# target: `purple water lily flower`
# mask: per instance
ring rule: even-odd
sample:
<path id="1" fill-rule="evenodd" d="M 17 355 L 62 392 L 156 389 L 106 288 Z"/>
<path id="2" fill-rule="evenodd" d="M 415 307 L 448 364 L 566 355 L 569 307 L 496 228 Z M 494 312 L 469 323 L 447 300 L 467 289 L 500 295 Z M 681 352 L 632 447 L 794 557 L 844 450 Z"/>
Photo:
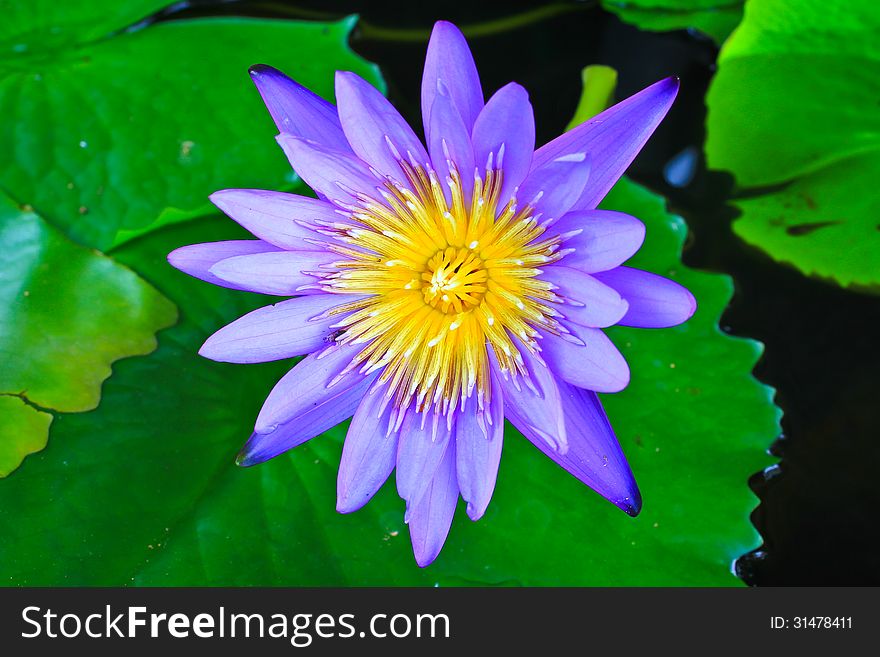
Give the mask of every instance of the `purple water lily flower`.
<path id="1" fill-rule="evenodd" d="M 280 132 L 277 138 L 298 175 L 319 195 L 317 199 L 272 191 L 231 189 L 214 193 L 211 201 L 259 239 L 198 244 L 175 250 L 168 259 L 176 268 L 216 285 L 294 298 L 249 313 L 209 337 L 199 353 L 218 362 L 253 363 L 306 355 L 271 391 L 237 462 L 249 466 L 271 459 L 351 417 L 338 473 L 337 510 L 345 514 L 363 507 L 395 470 L 418 565 L 429 565 L 442 549 L 460 495 L 472 520 L 482 517 L 492 496 L 501 455 L 505 418 L 550 458 L 631 516 L 640 512 L 640 491 L 595 393 L 621 391 L 630 381 L 627 363 L 601 329 L 617 324 L 649 328 L 669 327 L 687 320 L 696 308 L 688 290 L 657 275 L 622 266 L 643 244 L 644 224 L 625 214 L 595 209 L 666 114 L 679 88 L 676 78 L 664 79 L 536 150 L 534 118 L 526 90 L 511 82 L 485 102 L 474 60 L 460 31 L 450 23 L 438 22 L 428 45 L 422 88 L 425 145 L 381 93 L 353 73 L 336 73 L 336 108 L 269 66 L 253 67 L 251 74 Z"/>

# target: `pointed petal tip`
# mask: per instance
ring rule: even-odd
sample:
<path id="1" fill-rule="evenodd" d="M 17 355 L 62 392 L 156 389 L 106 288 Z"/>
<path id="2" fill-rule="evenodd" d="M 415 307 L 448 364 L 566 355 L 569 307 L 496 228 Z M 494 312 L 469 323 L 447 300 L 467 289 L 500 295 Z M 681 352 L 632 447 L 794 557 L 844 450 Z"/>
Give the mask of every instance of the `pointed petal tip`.
<path id="1" fill-rule="evenodd" d="M 438 36 L 453 36 L 465 40 L 465 38 L 459 27 L 450 21 L 440 19 L 435 22 L 432 29 L 432 37 Z"/>
<path id="2" fill-rule="evenodd" d="M 210 359 L 209 352 L 210 354 L 210 347 L 207 340 L 199 349 L 197 353 L 201 356 Z"/>
<path id="3" fill-rule="evenodd" d="M 631 373 L 627 365 L 627 369 L 625 373 L 621 372 L 619 377 L 609 382 L 606 390 L 602 390 L 597 392 L 611 393 L 611 394 L 620 392 L 627 388 L 631 379 Z"/>
<path id="4" fill-rule="evenodd" d="M 356 512 L 368 504 L 373 498 L 375 493 L 371 491 L 362 491 L 364 490 L 352 491 L 347 486 L 343 488 L 337 487 L 337 496 L 336 511 L 341 514 L 350 514 Z"/>
<path id="5" fill-rule="evenodd" d="M 241 448 L 235 458 L 235 462 L 236 466 L 247 468 L 262 463 L 270 459 L 261 453 L 258 447 L 261 440 L 266 435 L 262 434 L 254 433 Z"/>
<path id="6" fill-rule="evenodd" d="M 632 517 L 637 517 L 640 513 L 642 509 L 642 498 L 639 490 L 634 481 L 632 482 L 632 491 L 630 495 L 614 503 L 628 515 Z"/>
<path id="7" fill-rule="evenodd" d="M 230 195 L 230 193 L 236 191 L 231 189 L 221 189 L 209 194 L 208 198 L 213 204 L 222 209 L 221 205 L 226 197 Z"/>
<path id="8" fill-rule="evenodd" d="M 274 67 L 264 64 L 257 64 L 249 67 L 248 72 L 254 84 L 262 95 L 274 87 L 288 83 L 292 83 L 299 87 L 298 83 L 280 70 Z"/>
<path id="9" fill-rule="evenodd" d="M 180 255 L 181 250 L 186 247 L 180 247 L 167 254 L 166 259 L 169 264 L 173 267 L 177 269 L 182 271 L 180 264 Z"/>
<path id="10" fill-rule="evenodd" d="M 218 349 L 217 340 L 214 340 L 216 333 L 208 338 L 198 350 L 198 354 L 204 358 L 217 362 L 234 362 L 225 351 L 222 344 Z"/>
<path id="11" fill-rule="evenodd" d="M 337 104 L 341 104 L 343 100 L 340 96 L 345 96 L 346 93 L 356 94 L 360 92 L 369 94 L 373 92 L 384 98 L 374 85 L 369 82 L 361 76 L 354 72 L 346 70 L 336 70 L 334 74 L 334 85 Z"/>
<path id="12" fill-rule="evenodd" d="M 235 211 L 232 203 L 230 203 L 230 194 L 227 193 L 232 190 L 220 190 L 214 192 L 208 196 L 208 200 L 221 212 L 228 217 Z"/>
<path id="13" fill-rule="evenodd" d="M 466 512 L 469 519 L 475 522 L 481 519 L 485 513 L 486 508 L 476 508 L 472 503 L 468 502 L 466 508 Z"/>
<path id="14" fill-rule="evenodd" d="M 250 190 L 238 189 L 219 189 L 208 196 L 209 201 L 222 212 L 230 217 L 236 208 L 236 201 L 241 201 L 244 196 Z"/>
<path id="15" fill-rule="evenodd" d="M 431 551 L 424 553 L 417 552 L 414 548 L 414 554 L 417 565 L 421 568 L 425 568 L 431 565 L 436 559 L 439 554 L 439 551 Z"/>
<path id="16" fill-rule="evenodd" d="M 694 315 L 697 310 L 698 306 L 697 301 L 695 297 L 691 291 L 686 289 L 687 296 L 689 307 L 685 321 Z"/>
<path id="17" fill-rule="evenodd" d="M 346 493 L 342 493 L 337 495 L 336 511 L 341 514 L 350 514 L 362 508 L 363 504 L 356 504 L 351 501 Z"/>
<path id="18" fill-rule="evenodd" d="M 191 276 L 201 278 L 197 273 L 199 268 L 193 265 L 197 264 L 199 251 L 204 247 L 211 247 L 212 243 L 195 243 L 197 244 L 184 245 L 173 250 L 166 255 L 166 261 L 173 267 Z"/>
<path id="19" fill-rule="evenodd" d="M 256 79 L 264 76 L 283 75 L 279 70 L 271 66 L 264 64 L 257 64 L 249 67 L 248 71 L 252 78 Z"/>
<path id="20" fill-rule="evenodd" d="M 647 227 L 645 223 L 640 220 L 636 219 L 636 222 L 633 223 L 633 233 L 638 236 L 638 249 L 640 249 L 643 244 L 647 233 Z"/>
<path id="21" fill-rule="evenodd" d="M 336 70 L 334 74 L 334 82 L 337 101 L 339 103 L 339 86 L 349 86 L 354 82 L 353 77 L 357 77 L 354 73 L 343 70 Z"/>
<path id="22" fill-rule="evenodd" d="M 660 90 L 666 93 L 670 96 L 670 103 L 674 100 L 680 88 L 681 84 L 680 78 L 677 76 L 670 76 L 655 84 Z"/>
<path id="23" fill-rule="evenodd" d="M 249 451 L 246 445 L 236 456 L 234 461 L 236 466 L 243 467 L 249 467 L 255 465 L 260 461 L 252 458 L 252 456 Z"/>
<path id="24" fill-rule="evenodd" d="M 285 425 L 277 425 L 264 432 L 255 430 L 235 457 L 235 465 L 242 467 L 249 467 L 264 463 L 290 451 L 296 447 L 308 441 L 312 436 L 304 440 L 290 441 L 288 436 L 285 432 Z"/>
<path id="25" fill-rule="evenodd" d="M 499 91 L 505 91 L 508 93 L 515 93 L 522 96 L 527 100 L 531 99 L 530 98 L 528 90 L 522 85 L 514 81 L 511 81 L 499 89 Z"/>
<path id="26" fill-rule="evenodd" d="M 634 518 L 638 516 L 642 509 L 642 498 L 640 490 L 633 474 L 627 464 L 619 482 L 619 486 L 616 493 L 602 495 L 629 516 Z"/>

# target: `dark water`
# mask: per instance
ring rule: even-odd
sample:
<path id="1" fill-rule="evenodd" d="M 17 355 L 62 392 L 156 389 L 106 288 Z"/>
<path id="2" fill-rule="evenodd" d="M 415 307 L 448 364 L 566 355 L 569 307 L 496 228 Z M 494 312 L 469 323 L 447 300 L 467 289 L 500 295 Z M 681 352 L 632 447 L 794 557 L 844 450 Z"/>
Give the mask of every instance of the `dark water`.
<path id="1" fill-rule="evenodd" d="M 440 7 L 440 3 L 264 2 L 198 3 L 175 14 L 232 14 L 327 19 L 358 12 L 362 20 L 351 41 L 356 51 L 381 66 L 392 100 L 414 126 L 422 125 L 417 104 L 425 40 L 433 21 L 443 18 L 477 30 L 469 39 L 487 91 L 516 79 L 528 88 L 535 108 L 540 144 L 563 131 L 579 96 L 580 69 L 587 64 L 608 64 L 618 70 L 620 99 L 667 75 L 679 75 L 683 87 L 675 106 L 629 172 L 632 177 L 668 197 L 673 211 L 685 217 L 692 232 L 683 259 L 692 267 L 731 274 L 736 282 L 736 295 L 721 324 L 728 333 L 756 338 L 767 345 L 754 374 L 777 389 L 777 402 L 784 412 L 782 437 L 770 449 L 782 459 L 779 466 L 753 476 L 749 483 L 762 500 L 752 519 L 764 539 L 764 546 L 739 561 L 739 575 L 752 585 L 880 585 L 880 523 L 878 519 L 880 452 L 880 330 L 880 297 L 857 294 L 803 276 L 743 244 L 730 231 L 734 213 L 724 204 L 733 184 L 728 175 L 706 172 L 700 161 L 690 184 L 674 188 L 663 178 L 664 165 L 686 148 L 702 152 L 705 91 L 711 78 L 717 50 L 709 40 L 683 32 L 657 34 L 640 32 L 599 9 L 594 2 L 472 2 Z"/>

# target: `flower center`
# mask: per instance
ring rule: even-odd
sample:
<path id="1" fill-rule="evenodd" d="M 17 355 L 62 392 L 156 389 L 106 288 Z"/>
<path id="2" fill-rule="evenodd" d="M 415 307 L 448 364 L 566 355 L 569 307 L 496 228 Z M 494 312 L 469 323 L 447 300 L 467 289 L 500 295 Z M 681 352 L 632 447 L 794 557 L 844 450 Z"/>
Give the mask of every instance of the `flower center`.
<path id="1" fill-rule="evenodd" d="M 391 422 L 399 425 L 409 407 L 421 412 L 432 408 L 452 422 L 455 409 L 474 394 L 481 409 L 490 393 L 490 358 L 504 375 L 528 376 L 519 349 L 538 350 L 539 329 L 558 332 L 557 314 L 548 303 L 558 301 L 550 283 L 538 277 L 541 267 L 558 259 L 559 238 L 544 238 L 544 229 L 529 207 L 517 208 L 515 198 L 500 206 L 501 170 L 488 168 L 484 177 L 475 174 L 473 190 L 466 194 L 454 166 L 444 190 L 434 172 L 400 159 L 408 185 L 385 179 L 380 200 L 361 194 L 356 205 L 343 207 L 344 219 L 320 227 L 336 241 L 325 245 L 342 256 L 322 277 L 321 288 L 328 293 L 362 295 L 361 299 L 335 307 L 329 314 L 348 314 L 334 325 L 336 343 L 362 346 L 343 373 L 355 370 L 365 374 L 379 371 L 374 390 L 382 387 L 397 411 Z"/>
<path id="2" fill-rule="evenodd" d="M 423 285 L 422 290 L 425 303 L 434 308 L 438 308 L 444 313 L 459 313 L 471 310 L 479 305 L 486 291 L 488 273 L 481 259 L 469 248 L 449 247 L 439 251 L 428 261 L 426 269 L 422 274 Z"/>

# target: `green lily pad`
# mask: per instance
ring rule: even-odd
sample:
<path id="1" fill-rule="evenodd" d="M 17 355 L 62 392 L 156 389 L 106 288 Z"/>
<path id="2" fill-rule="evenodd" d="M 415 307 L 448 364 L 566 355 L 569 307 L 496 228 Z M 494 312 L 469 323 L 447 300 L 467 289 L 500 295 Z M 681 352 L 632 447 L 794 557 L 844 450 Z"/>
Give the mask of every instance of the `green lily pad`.
<path id="1" fill-rule="evenodd" d="M 656 31 L 666 31 L 693 28 L 709 36 L 718 43 L 723 43 L 742 19 L 744 0 L 602 0 L 602 7 L 616 14 L 624 21 L 645 30 Z"/>
<path id="2" fill-rule="evenodd" d="M 222 187 L 290 187 L 295 179 L 272 137 L 277 132 L 246 72 L 250 65 L 270 61 L 318 93 L 332 98 L 334 70 L 352 70 L 381 85 L 376 68 L 353 54 L 346 44 L 354 17 L 332 24 L 238 18 L 210 18 L 162 22 L 131 30 L 120 29 L 168 2 L 114 3 L 70 0 L 61 12 L 41 8 L 46 2 L 15 3 L 14 20 L 0 28 L 0 141 L 0 186 L 19 203 L 32 205 L 47 220 L 75 240 L 103 251 L 164 224 L 204 215 L 209 210 L 207 195 Z"/>
<path id="3" fill-rule="evenodd" d="M 115 0 L 70 0 L 60 3 L 55 0 L 30 0 L 23 2 L 16 0 L 0 0 L 0 9 L 4 18 L 0 28 L 0 50 L 4 58 L 12 54 L 18 55 L 74 48 L 102 38 L 121 30 L 169 5 L 168 0 L 129 0 L 122 2 Z"/>
<path id="4" fill-rule="evenodd" d="M 14 395 L 0 394 L 0 465 L 0 477 L 5 477 L 18 467 L 26 456 L 44 449 L 48 438 L 49 427 L 53 419 L 51 414 L 41 411 L 27 404 L 24 399 Z"/>
<path id="5" fill-rule="evenodd" d="M 51 448 L 31 458 L 28 468 L 0 489 L 0 581 L 16 584 L 164 585 L 519 584 L 738 584 L 730 569 L 731 560 L 758 544 L 747 515 L 756 503 L 745 482 L 750 474 L 769 464 L 764 449 L 778 432 L 778 412 L 772 403 L 772 391 L 749 374 L 761 350 L 757 343 L 722 335 L 716 323 L 733 290 L 729 278 L 687 270 L 678 258 L 685 231 L 683 221 L 666 213 L 661 199 L 626 180 L 612 191 L 607 205 L 638 214 L 648 225 L 648 240 L 635 264 L 675 278 L 694 291 L 701 307 L 689 324 L 670 330 L 615 329 L 613 336 L 633 366 L 633 383 L 624 393 L 603 397 L 642 488 L 645 504 L 641 517 L 631 519 L 572 478 L 509 429 L 496 494 L 483 521 L 471 523 L 460 508 L 447 545 L 435 565 L 421 571 L 412 558 L 400 500 L 390 482 L 362 511 L 346 516 L 335 513 L 335 481 L 344 425 L 264 465 L 240 469 L 232 463 L 268 390 L 290 363 L 244 366 L 215 363 L 196 356 L 198 345 L 217 327 L 268 299 L 213 287 L 172 270 L 156 256 L 182 244 L 241 236 L 230 223 L 208 219 L 164 228 L 121 248 L 116 254 L 182 306 L 182 322 L 160 335 L 160 348 L 148 358 L 123 361 L 105 387 L 102 405 L 90 414 L 60 416 L 53 427 Z M 35 527 L 53 527 L 51 559 L 46 551 L 45 535 Z M 74 513 L 78 523 L 65 522 Z"/>
<path id="6" fill-rule="evenodd" d="M 809 0 L 797 3 L 796 12 L 786 0 L 750 0 L 743 23 L 721 51 L 717 73 L 709 90 L 706 153 L 710 167 L 732 171 L 739 188 L 748 192 L 733 202 L 743 213 L 734 224 L 734 231 L 749 243 L 807 274 L 834 280 L 841 285 L 876 290 L 880 282 L 880 198 L 872 191 L 880 174 L 880 115 L 877 111 L 877 81 L 880 76 L 880 4 L 870 0 L 837 3 Z"/>
<path id="7" fill-rule="evenodd" d="M 41 409 L 62 412 L 87 411 L 97 406 L 102 382 L 111 374 L 110 365 L 121 357 L 148 353 L 156 347 L 154 333 L 176 321 L 176 308 L 161 294 L 129 270 L 97 252 L 71 243 L 29 209 L 21 209 L 0 195 L 0 387 L 0 395 L 15 395 Z M 26 412 L 3 396 L 4 403 L 0 410 L 3 432 L 0 438 L 0 476 L 7 475 L 23 456 L 44 446 L 51 415 L 29 407 Z"/>

